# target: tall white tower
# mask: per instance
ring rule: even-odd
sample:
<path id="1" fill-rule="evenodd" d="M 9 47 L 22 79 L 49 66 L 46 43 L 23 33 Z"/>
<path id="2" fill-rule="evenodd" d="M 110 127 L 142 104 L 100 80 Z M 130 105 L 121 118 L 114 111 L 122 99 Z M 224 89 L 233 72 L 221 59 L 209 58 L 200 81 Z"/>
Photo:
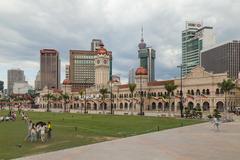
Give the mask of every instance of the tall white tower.
<path id="1" fill-rule="evenodd" d="M 95 59 L 95 84 L 97 89 L 106 88 L 109 80 L 110 65 L 109 60 L 110 60 L 110 56 L 107 51 L 104 47 L 103 42 L 102 44 L 101 42 L 100 47 L 97 51 L 97 53 Z"/>

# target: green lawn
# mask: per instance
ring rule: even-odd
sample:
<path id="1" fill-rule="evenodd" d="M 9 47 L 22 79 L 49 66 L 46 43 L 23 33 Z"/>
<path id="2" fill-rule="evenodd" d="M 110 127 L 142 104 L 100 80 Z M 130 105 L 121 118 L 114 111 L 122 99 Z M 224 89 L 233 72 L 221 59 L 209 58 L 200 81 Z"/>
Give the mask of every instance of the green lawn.
<path id="1" fill-rule="evenodd" d="M 56 150 L 89 144 L 120 138 L 156 131 L 159 129 L 161 130 L 199 123 L 203 121 L 195 120 L 191 120 L 168 118 L 151 117 L 131 116 L 122 116 L 100 115 L 86 115 L 66 113 L 50 113 L 32 112 L 28 112 L 29 116 L 34 122 L 41 121 L 51 121 L 53 126 L 53 132 L 52 130 L 53 137 L 51 140 L 45 143 L 38 142 L 34 143 L 24 141 L 27 131 L 27 127 L 24 121 L 19 118 L 14 122 L 0 122 L 0 159 L 7 159 L 25 156 L 34 154 L 47 152 Z M 5 111 L 0 111 L 0 115 L 5 115 L 8 113 Z M 17 147 L 19 143 L 23 147 Z"/>

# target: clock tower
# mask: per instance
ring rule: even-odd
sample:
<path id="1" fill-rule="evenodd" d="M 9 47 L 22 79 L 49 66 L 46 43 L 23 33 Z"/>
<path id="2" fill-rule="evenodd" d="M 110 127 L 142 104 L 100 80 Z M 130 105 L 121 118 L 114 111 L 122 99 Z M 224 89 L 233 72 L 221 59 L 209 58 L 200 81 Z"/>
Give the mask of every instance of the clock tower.
<path id="1" fill-rule="evenodd" d="M 109 64 L 110 66 L 110 56 L 107 51 L 104 47 L 103 42 L 102 44 L 101 42 L 100 47 L 97 51 L 97 53 L 95 59 L 95 84 L 97 88 L 97 89 L 106 88 L 109 80 L 109 75 L 110 69 Z"/>

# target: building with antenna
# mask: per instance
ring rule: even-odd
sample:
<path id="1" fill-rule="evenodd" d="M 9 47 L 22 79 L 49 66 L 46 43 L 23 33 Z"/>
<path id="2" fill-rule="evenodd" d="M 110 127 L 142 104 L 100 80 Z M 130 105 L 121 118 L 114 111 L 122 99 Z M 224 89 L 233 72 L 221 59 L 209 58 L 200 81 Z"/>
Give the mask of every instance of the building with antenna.
<path id="1" fill-rule="evenodd" d="M 140 60 L 140 66 L 146 69 L 147 69 L 148 73 L 148 82 L 154 81 L 155 79 L 155 59 L 156 51 L 151 47 L 147 47 L 146 43 L 144 42 L 143 35 L 143 27 L 141 30 L 141 41 L 138 46 L 139 50 L 138 51 L 138 57 Z"/>

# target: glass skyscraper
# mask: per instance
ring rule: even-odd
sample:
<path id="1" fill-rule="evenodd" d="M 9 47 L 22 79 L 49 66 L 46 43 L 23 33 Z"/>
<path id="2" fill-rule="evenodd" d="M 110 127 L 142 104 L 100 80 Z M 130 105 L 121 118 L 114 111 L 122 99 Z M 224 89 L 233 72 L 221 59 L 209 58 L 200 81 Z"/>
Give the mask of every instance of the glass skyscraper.
<path id="1" fill-rule="evenodd" d="M 208 26 L 202 27 L 202 24 L 197 22 L 186 22 L 186 28 L 183 32 L 182 30 L 182 62 L 183 66 L 182 70 L 183 75 L 185 75 L 198 65 L 200 65 L 200 51 L 203 49 L 205 49 L 214 45 L 215 45 L 215 35 L 213 34 L 212 27 L 206 27 Z"/>

